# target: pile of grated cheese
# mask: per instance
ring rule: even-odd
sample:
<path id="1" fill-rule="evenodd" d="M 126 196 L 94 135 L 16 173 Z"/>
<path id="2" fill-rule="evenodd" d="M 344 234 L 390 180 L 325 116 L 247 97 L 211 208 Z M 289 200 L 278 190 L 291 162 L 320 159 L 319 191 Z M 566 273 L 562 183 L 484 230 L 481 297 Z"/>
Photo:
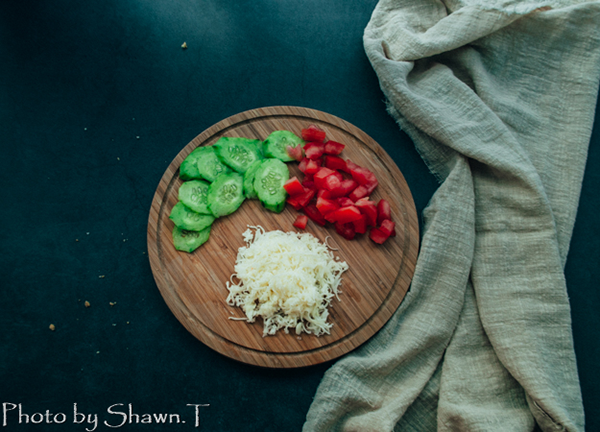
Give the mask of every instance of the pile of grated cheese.
<path id="1" fill-rule="evenodd" d="M 247 246 L 239 249 L 236 261 L 235 271 L 227 285 L 229 292 L 227 299 L 228 305 L 240 307 L 246 315 L 245 320 L 252 323 L 260 316 L 264 320 L 263 336 L 273 335 L 281 328 L 288 334 L 290 328 L 294 328 L 297 334 L 304 332 L 318 336 L 329 333 L 332 326 L 327 320 L 329 314 L 327 309 L 333 297 L 337 297 L 342 273 L 348 269 L 347 263 L 335 259 L 327 247 L 309 233 L 282 232 L 278 230 L 266 232 L 261 226 L 251 227 L 242 234 Z M 234 278 L 240 280 L 237 284 L 233 282 Z"/>

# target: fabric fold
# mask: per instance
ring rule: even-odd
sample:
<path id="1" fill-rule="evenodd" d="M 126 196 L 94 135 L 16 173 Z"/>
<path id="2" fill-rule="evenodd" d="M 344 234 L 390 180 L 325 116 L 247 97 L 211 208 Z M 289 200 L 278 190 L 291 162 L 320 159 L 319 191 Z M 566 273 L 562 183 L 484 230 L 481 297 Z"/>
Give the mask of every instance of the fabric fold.
<path id="1" fill-rule="evenodd" d="M 536 421 L 543 431 L 583 431 L 584 417 L 571 332 L 570 311 L 563 270 L 574 223 L 593 120 L 600 74 L 600 2 L 561 2 L 380 0 L 365 31 L 364 46 L 388 102 L 388 110 L 414 142 L 424 160 L 441 184 L 423 214 L 425 224 L 421 249 L 410 291 L 395 315 L 368 343 L 338 361 L 325 375 L 307 416 L 304 431 L 361 431 L 430 430 L 434 419 L 439 431 L 531 431 Z"/>

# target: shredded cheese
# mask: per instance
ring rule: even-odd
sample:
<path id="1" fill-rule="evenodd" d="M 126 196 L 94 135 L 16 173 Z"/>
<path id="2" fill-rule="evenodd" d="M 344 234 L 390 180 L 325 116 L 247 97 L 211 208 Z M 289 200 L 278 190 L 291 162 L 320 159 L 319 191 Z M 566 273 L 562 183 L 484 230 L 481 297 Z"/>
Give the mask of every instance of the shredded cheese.
<path id="1" fill-rule="evenodd" d="M 230 306 L 240 307 L 246 315 L 247 322 L 253 323 L 258 316 L 263 318 L 263 336 L 273 335 L 281 328 L 288 334 L 290 328 L 294 328 L 297 334 L 304 332 L 318 336 L 329 333 L 333 324 L 327 322 L 329 306 L 333 297 L 338 296 L 342 273 L 348 269 L 347 263 L 334 258 L 333 254 L 317 239 L 309 233 L 302 233 L 275 231 L 265 232 L 264 228 L 251 226 L 242 234 L 247 246 L 239 248 L 234 273 L 226 284 L 229 294 L 226 300 Z"/>

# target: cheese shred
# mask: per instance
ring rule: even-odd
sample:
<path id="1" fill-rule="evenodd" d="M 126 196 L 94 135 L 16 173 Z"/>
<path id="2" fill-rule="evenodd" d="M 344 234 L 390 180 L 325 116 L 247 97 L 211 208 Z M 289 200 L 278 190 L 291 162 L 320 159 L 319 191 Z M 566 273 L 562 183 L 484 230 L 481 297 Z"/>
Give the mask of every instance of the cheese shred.
<path id="1" fill-rule="evenodd" d="M 332 252 L 316 238 L 308 233 L 283 232 L 278 230 L 267 232 L 260 226 L 251 226 L 242 234 L 247 247 L 241 247 L 238 251 L 234 273 L 226 284 L 229 294 L 226 302 L 231 306 L 240 307 L 246 315 L 247 322 L 252 323 L 260 316 L 263 320 L 263 336 L 273 335 L 281 328 L 288 334 L 290 328 L 295 329 L 297 335 L 303 332 L 318 336 L 329 333 L 333 324 L 327 322 L 329 306 L 334 295 L 339 300 L 338 296 L 342 273 L 348 269 L 348 263 L 334 259 Z M 240 282 L 235 284 L 234 278 Z"/>

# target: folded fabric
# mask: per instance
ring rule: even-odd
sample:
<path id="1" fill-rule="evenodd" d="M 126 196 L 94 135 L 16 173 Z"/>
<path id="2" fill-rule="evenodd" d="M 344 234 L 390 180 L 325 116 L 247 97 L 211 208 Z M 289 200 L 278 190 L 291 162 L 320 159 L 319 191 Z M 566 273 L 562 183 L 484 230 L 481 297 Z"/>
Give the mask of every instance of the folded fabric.
<path id="1" fill-rule="evenodd" d="M 441 185 L 425 210 L 422 244 L 411 288 L 397 312 L 378 334 L 360 348 L 342 358 L 326 372 L 307 416 L 303 431 L 531 431 L 537 423 L 543 431 L 584 431 L 584 416 L 571 331 L 570 310 L 563 270 L 574 224 L 592 126 L 600 76 L 600 2 L 535 1 L 380 0 L 364 33 L 364 46 L 388 102 L 388 111 L 406 132 Z"/>

